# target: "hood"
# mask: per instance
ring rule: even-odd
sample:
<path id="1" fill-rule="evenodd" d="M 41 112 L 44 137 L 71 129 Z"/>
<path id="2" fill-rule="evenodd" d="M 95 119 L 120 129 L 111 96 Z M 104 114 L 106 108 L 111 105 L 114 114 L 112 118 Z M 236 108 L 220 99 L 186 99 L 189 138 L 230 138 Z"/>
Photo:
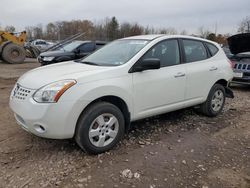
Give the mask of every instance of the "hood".
<path id="1" fill-rule="evenodd" d="M 229 47 L 229 48 L 232 54 L 236 54 L 245 52 L 249 52 L 250 50 L 250 33 L 242 33 L 244 34 L 240 34 L 234 35 L 232 36 L 227 39 Z"/>
<path id="2" fill-rule="evenodd" d="M 55 57 L 62 56 L 67 55 L 65 56 L 70 55 L 74 55 L 74 53 L 72 52 L 68 52 L 61 50 L 57 50 L 55 51 L 49 51 L 41 53 L 40 56 L 47 57 Z"/>
<path id="3" fill-rule="evenodd" d="M 17 82 L 24 87 L 32 89 L 37 89 L 43 86 L 56 81 L 67 79 L 74 79 L 78 81 L 77 79 L 85 76 L 88 78 L 87 76 L 92 75 L 98 74 L 101 72 L 111 68 L 111 67 L 96 66 L 79 63 L 73 62 L 74 61 L 71 61 L 67 62 L 55 64 L 54 64 L 37 68 L 30 71 L 29 71 L 19 78 Z M 85 80 L 86 82 L 89 80 Z"/>

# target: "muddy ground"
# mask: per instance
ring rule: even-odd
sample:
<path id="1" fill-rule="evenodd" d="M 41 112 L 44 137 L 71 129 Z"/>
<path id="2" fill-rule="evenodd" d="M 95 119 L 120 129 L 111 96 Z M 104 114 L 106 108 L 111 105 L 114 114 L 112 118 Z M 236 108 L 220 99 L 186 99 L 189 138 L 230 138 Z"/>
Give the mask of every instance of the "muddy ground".
<path id="1" fill-rule="evenodd" d="M 96 156 L 90 156 L 80 150 L 73 140 L 51 140 L 39 138 L 24 131 L 17 125 L 8 104 L 9 95 L 14 84 L 18 77 L 27 71 L 40 65 L 36 63 L 29 63 L 14 65 L 0 63 L 0 164 L 0 187 L 71 187 L 104 187 L 110 188 L 114 187 L 169 188 L 187 187 L 212 188 L 230 187 L 241 188 L 250 188 L 250 87 L 234 86 L 235 100 L 228 99 L 223 113 L 215 118 L 209 118 L 196 114 L 191 108 L 162 115 L 133 123 L 130 131 L 116 148 L 109 152 Z"/>

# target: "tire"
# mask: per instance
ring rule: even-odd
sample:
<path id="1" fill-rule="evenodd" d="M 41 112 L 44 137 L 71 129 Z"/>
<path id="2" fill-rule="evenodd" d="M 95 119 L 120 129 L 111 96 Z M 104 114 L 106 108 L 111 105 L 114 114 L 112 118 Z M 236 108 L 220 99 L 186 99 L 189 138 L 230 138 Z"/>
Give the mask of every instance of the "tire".
<path id="1" fill-rule="evenodd" d="M 7 62 L 8 63 L 14 64 L 17 63 L 23 63 L 25 59 L 26 55 L 25 50 L 23 47 L 13 43 L 10 43 L 8 44 L 3 48 L 2 52 L 2 56 L 3 60 Z"/>
<path id="2" fill-rule="evenodd" d="M 223 86 L 219 84 L 215 84 L 211 89 L 208 96 L 207 100 L 202 104 L 201 104 L 200 108 L 200 112 L 207 116 L 212 117 L 214 117 L 218 115 L 222 110 L 224 106 L 225 100 L 225 90 Z"/>
<path id="3" fill-rule="evenodd" d="M 92 105 L 85 110 L 80 117 L 76 126 L 75 139 L 77 143 L 82 149 L 91 154 L 97 154 L 105 152 L 113 148 L 122 138 L 124 134 L 125 130 L 125 124 L 124 117 L 122 113 L 119 108 L 114 105 L 110 103 L 104 102 L 99 102 Z M 110 124 L 107 122 L 112 121 Z"/>

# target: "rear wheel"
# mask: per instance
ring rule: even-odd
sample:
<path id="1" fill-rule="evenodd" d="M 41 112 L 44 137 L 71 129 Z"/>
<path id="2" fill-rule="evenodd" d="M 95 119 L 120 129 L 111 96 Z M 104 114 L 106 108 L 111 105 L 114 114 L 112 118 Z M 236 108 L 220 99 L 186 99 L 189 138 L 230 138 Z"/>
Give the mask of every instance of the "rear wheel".
<path id="1" fill-rule="evenodd" d="M 13 43 L 11 43 L 7 44 L 3 49 L 2 52 L 2 56 L 3 60 L 7 62 L 8 63 L 13 63 L 11 64 L 19 63 L 23 63 L 25 59 L 26 55 L 25 50 L 23 47 Z"/>
<path id="2" fill-rule="evenodd" d="M 81 115 L 76 128 L 75 139 L 77 143 L 81 148 L 89 153 L 94 154 L 98 154 L 107 151 L 111 149 L 120 141 L 124 134 L 125 126 L 124 118 L 122 113 L 119 108 L 110 103 L 104 102 L 99 102 L 92 105 Z"/>
<path id="3" fill-rule="evenodd" d="M 207 100 L 202 104 L 201 103 L 200 109 L 201 113 L 210 117 L 213 117 L 218 115 L 222 110 L 224 106 L 225 100 L 225 90 L 223 86 L 219 84 L 215 84 L 211 89 L 208 96 Z"/>

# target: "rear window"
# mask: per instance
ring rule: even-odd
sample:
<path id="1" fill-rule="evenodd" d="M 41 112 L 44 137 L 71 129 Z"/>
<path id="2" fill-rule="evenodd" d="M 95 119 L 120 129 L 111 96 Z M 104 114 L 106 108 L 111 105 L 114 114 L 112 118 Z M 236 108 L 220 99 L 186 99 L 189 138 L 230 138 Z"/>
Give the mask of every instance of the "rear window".
<path id="1" fill-rule="evenodd" d="M 184 38 L 183 43 L 184 51 L 186 59 L 186 62 L 192 62 L 204 60 L 208 58 L 206 49 L 202 42 L 195 40 L 185 40 Z"/>
<path id="2" fill-rule="evenodd" d="M 214 45 L 210 43 L 206 43 L 207 46 L 212 56 L 213 56 L 218 52 L 218 48 Z"/>

